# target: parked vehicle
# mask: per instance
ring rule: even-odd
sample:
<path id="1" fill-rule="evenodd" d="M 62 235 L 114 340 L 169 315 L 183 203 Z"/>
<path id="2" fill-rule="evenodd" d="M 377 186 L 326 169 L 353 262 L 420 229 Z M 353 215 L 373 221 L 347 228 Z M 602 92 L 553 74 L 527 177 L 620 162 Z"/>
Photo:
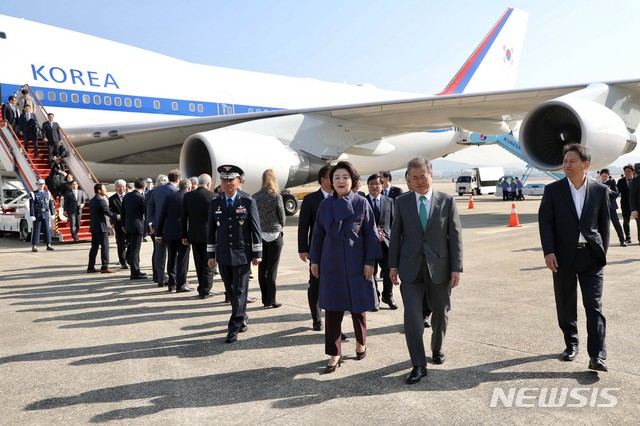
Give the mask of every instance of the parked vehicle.
<path id="1" fill-rule="evenodd" d="M 544 192 L 545 183 L 530 183 L 526 185 L 525 185 L 523 189 L 523 194 L 526 196 L 542 196 Z"/>
<path id="2" fill-rule="evenodd" d="M 456 179 L 455 189 L 459 196 L 467 194 L 475 195 L 490 194 L 495 193 L 497 184 L 500 178 L 504 173 L 504 169 L 501 167 L 476 167 L 478 168 L 464 169 L 462 170 L 460 176 Z"/>

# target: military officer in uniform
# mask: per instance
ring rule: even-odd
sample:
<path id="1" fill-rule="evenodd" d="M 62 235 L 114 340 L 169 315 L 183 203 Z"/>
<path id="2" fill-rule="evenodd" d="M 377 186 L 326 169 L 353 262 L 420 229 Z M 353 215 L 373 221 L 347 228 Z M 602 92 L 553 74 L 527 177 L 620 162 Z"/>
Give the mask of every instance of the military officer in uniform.
<path id="1" fill-rule="evenodd" d="M 36 183 L 37 189 L 30 193 L 30 218 L 33 222 L 32 237 L 32 252 L 37 252 L 37 246 L 40 241 L 40 233 L 42 229 L 47 247 L 47 250 L 54 250 L 51 244 L 50 219 L 55 213 L 55 209 L 51 194 L 43 189 L 45 184 L 44 179 L 38 179 Z"/>
<path id="2" fill-rule="evenodd" d="M 247 331 L 247 319 L 246 310 L 248 286 L 251 264 L 258 265 L 262 259 L 262 242 L 259 216 L 255 200 L 247 194 L 238 191 L 241 181 L 241 177 L 244 173 L 241 168 L 233 165 L 222 165 L 217 169 L 221 179 L 222 194 L 211 201 L 209 209 L 207 247 L 208 259 L 208 266 L 213 269 L 217 264 L 232 306 L 232 312 L 229 322 L 226 343 L 234 343 L 237 339 L 237 333 Z"/>

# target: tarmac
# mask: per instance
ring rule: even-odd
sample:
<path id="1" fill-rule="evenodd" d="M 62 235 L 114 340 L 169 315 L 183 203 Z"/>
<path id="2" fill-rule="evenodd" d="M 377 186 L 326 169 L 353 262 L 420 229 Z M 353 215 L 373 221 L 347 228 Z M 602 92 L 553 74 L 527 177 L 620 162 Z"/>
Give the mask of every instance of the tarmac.
<path id="1" fill-rule="evenodd" d="M 286 219 L 285 244 L 278 274 L 278 309 L 263 309 L 256 279 L 250 282 L 250 293 L 259 301 L 248 305 L 249 327 L 234 344 L 224 344 L 230 305 L 223 303 L 223 285 L 216 275 L 213 297 L 202 301 L 192 293 L 170 293 L 150 281 L 130 281 L 128 271 L 106 274 L 86 274 L 89 244 L 55 244 L 55 251 L 30 252 L 30 245 L 10 235 L 0 239 L 0 312 L 3 326 L 0 335 L 0 423 L 8 425 L 77 425 L 97 423 L 148 425 L 214 424 L 219 425 L 262 424 L 360 425 L 365 424 L 638 424 L 640 384 L 640 296 L 640 244 L 620 248 L 613 237 L 605 270 L 604 313 L 607 319 L 608 374 L 587 370 L 585 316 L 579 300 L 580 352 L 573 363 L 558 359 L 565 345 L 556 321 L 551 274 L 545 267 L 538 237 L 537 214 L 540 196 L 515 203 L 521 227 L 509 227 L 511 204 L 491 195 L 474 197 L 475 209 L 468 209 L 469 197 L 456 197 L 463 226 L 464 270 L 460 286 L 453 291 L 449 327 L 445 343 L 446 362 L 442 365 L 428 364 L 428 376 L 415 386 L 404 383 L 411 367 L 403 333 L 403 309 L 398 288 L 394 293 L 400 309 L 392 311 L 383 304 L 379 312 L 367 313 L 367 358 L 355 360 L 355 340 L 348 314 L 342 324 L 349 338 L 342 348 L 348 360 L 333 374 L 321 374 L 328 358 L 324 353 L 324 333 L 313 331 L 307 300 L 308 267 L 297 257 L 297 215 Z M 142 244 L 142 270 L 150 274 L 151 241 Z M 436 183 L 436 188 L 452 193 L 453 183 Z M 117 260 L 114 241 L 111 237 L 111 261 Z M 191 261 L 190 282 L 198 285 Z M 427 349 L 430 329 L 425 330 Z"/>

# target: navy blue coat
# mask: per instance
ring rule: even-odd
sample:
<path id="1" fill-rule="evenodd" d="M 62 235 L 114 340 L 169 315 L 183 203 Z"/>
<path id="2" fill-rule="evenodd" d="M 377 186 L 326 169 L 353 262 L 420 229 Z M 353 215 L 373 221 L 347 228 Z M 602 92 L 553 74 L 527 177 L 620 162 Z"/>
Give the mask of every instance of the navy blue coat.
<path id="1" fill-rule="evenodd" d="M 156 236 L 168 240 L 181 240 L 180 219 L 183 212 L 183 199 L 187 191 L 185 190 L 179 190 L 179 191 L 168 196 L 167 197 L 163 205 L 159 218 Z"/>
<path id="2" fill-rule="evenodd" d="M 223 194 L 215 198 L 211 202 L 209 209 L 207 247 L 208 258 L 215 258 L 220 265 L 237 266 L 250 263 L 253 258 L 262 258 L 262 240 L 259 216 L 255 200 L 245 193 L 238 192 L 232 208 L 231 214 L 229 214 L 226 203 L 226 196 Z"/>
<path id="3" fill-rule="evenodd" d="M 372 209 L 365 198 L 351 192 L 340 199 L 335 194 L 321 202 L 315 223 L 309 255 L 312 264 L 319 264 L 319 306 L 326 310 L 360 313 L 372 310 L 379 304 L 373 275 L 369 280 L 364 279 L 364 264 L 373 266 L 375 259 L 383 258 Z"/>

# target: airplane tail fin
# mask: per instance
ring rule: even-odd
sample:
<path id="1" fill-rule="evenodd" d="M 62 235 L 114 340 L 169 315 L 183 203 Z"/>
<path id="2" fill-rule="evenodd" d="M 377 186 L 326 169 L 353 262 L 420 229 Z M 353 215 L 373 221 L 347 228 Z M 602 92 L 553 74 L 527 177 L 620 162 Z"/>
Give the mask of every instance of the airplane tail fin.
<path id="1" fill-rule="evenodd" d="M 445 95 L 465 93 L 484 92 L 511 89 L 515 87 L 516 77 L 521 55 L 528 18 L 527 12 L 509 7 L 457 73 L 448 85 L 439 95 Z"/>

